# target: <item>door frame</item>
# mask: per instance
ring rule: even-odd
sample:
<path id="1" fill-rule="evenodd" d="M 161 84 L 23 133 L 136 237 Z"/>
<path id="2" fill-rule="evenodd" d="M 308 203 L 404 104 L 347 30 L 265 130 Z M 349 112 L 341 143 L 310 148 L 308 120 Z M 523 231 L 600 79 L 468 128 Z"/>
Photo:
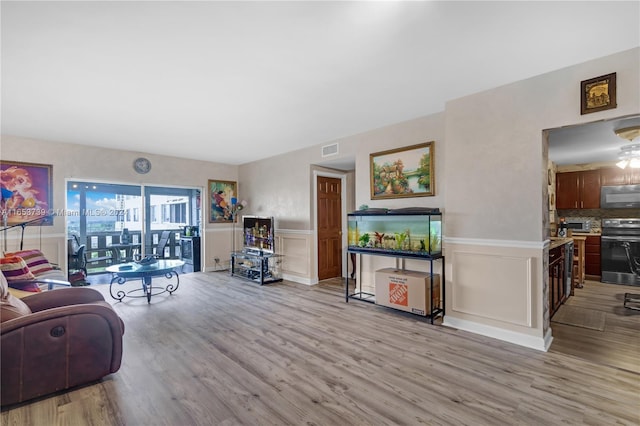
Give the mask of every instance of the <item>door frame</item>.
<path id="1" fill-rule="evenodd" d="M 314 256 L 312 266 L 313 285 L 319 283 L 318 272 L 318 225 L 317 184 L 319 176 L 340 179 L 341 183 L 341 214 L 342 218 L 341 241 L 341 255 L 343 258 L 341 275 L 342 279 L 346 276 L 348 264 L 344 261 L 346 253 L 347 239 L 346 203 L 347 181 L 346 173 L 332 172 L 320 170 L 313 170 L 313 177 L 312 181 L 313 187 L 312 195 L 313 217 L 313 250 Z"/>

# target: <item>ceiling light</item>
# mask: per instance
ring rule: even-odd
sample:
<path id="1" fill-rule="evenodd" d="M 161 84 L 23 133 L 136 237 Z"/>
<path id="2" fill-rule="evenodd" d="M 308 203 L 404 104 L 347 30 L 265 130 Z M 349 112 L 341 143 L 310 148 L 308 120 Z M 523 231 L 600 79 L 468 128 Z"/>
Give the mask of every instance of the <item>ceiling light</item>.
<path id="1" fill-rule="evenodd" d="M 628 166 L 631 168 L 640 168 L 640 143 L 631 143 L 621 147 L 618 159 L 621 160 L 616 164 L 619 168 L 624 169 Z M 621 138 L 633 142 L 634 139 L 640 136 L 640 125 L 633 125 L 635 126 L 626 127 L 614 130 L 615 134 Z"/>
<path id="2" fill-rule="evenodd" d="M 624 169 L 628 166 L 632 168 L 640 168 L 640 143 L 633 144 L 629 144 L 621 147 L 619 155 L 619 161 L 616 165 L 620 168 Z"/>
<path id="3" fill-rule="evenodd" d="M 614 130 L 615 134 L 621 138 L 630 141 L 630 142 L 634 140 L 635 138 L 640 136 L 640 125 L 636 125 L 636 126 L 627 127 Z"/>
<path id="4" fill-rule="evenodd" d="M 626 168 L 626 167 L 629 163 L 629 161 L 627 160 L 622 160 L 617 163 L 616 162 L 616 166 L 622 169 Z"/>

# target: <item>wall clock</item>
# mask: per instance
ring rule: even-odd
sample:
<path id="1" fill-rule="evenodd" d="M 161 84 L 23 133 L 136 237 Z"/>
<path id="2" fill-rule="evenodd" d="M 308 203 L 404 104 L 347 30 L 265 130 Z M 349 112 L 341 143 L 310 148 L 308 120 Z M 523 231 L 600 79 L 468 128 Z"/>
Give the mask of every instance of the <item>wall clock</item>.
<path id="1" fill-rule="evenodd" d="M 148 159 L 140 157 L 141 158 L 138 158 L 134 161 L 133 166 L 135 171 L 140 174 L 144 174 L 148 173 L 151 169 L 151 163 Z"/>

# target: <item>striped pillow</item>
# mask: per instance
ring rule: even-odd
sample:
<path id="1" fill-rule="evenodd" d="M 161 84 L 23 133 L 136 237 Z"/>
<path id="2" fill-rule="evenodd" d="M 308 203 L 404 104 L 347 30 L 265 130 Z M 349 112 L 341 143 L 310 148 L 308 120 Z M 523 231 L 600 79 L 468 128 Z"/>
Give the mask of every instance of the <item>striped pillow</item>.
<path id="1" fill-rule="evenodd" d="M 38 283 L 20 283 L 19 280 L 29 280 L 35 279 L 35 277 L 28 267 L 25 261 L 19 256 L 8 257 L 0 258 L 0 269 L 7 280 L 10 287 L 25 291 L 37 292 L 41 291 L 37 284 Z"/>
<path id="2" fill-rule="evenodd" d="M 18 256 L 22 258 L 25 262 L 33 275 L 38 276 L 43 273 L 54 270 L 54 269 L 47 259 L 40 250 L 36 249 L 32 249 L 30 250 L 25 250 L 12 253 L 6 253 L 5 256 L 10 257 Z"/>

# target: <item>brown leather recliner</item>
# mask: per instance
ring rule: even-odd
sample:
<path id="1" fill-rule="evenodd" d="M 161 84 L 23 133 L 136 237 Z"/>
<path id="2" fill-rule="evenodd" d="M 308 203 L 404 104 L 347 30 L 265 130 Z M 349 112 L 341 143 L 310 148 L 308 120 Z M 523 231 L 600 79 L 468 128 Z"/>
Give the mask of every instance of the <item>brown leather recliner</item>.
<path id="1" fill-rule="evenodd" d="M 124 324 L 113 309 L 98 291 L 85 287 L 64 288 L 38 293 L 19 299 L 9 293 L 4 276 L 0 273 L 0 340 L 1 372 L 0 405 L 4 406 L 17 403 L 94 381 L 119 370 L 122 357 Z"/>

